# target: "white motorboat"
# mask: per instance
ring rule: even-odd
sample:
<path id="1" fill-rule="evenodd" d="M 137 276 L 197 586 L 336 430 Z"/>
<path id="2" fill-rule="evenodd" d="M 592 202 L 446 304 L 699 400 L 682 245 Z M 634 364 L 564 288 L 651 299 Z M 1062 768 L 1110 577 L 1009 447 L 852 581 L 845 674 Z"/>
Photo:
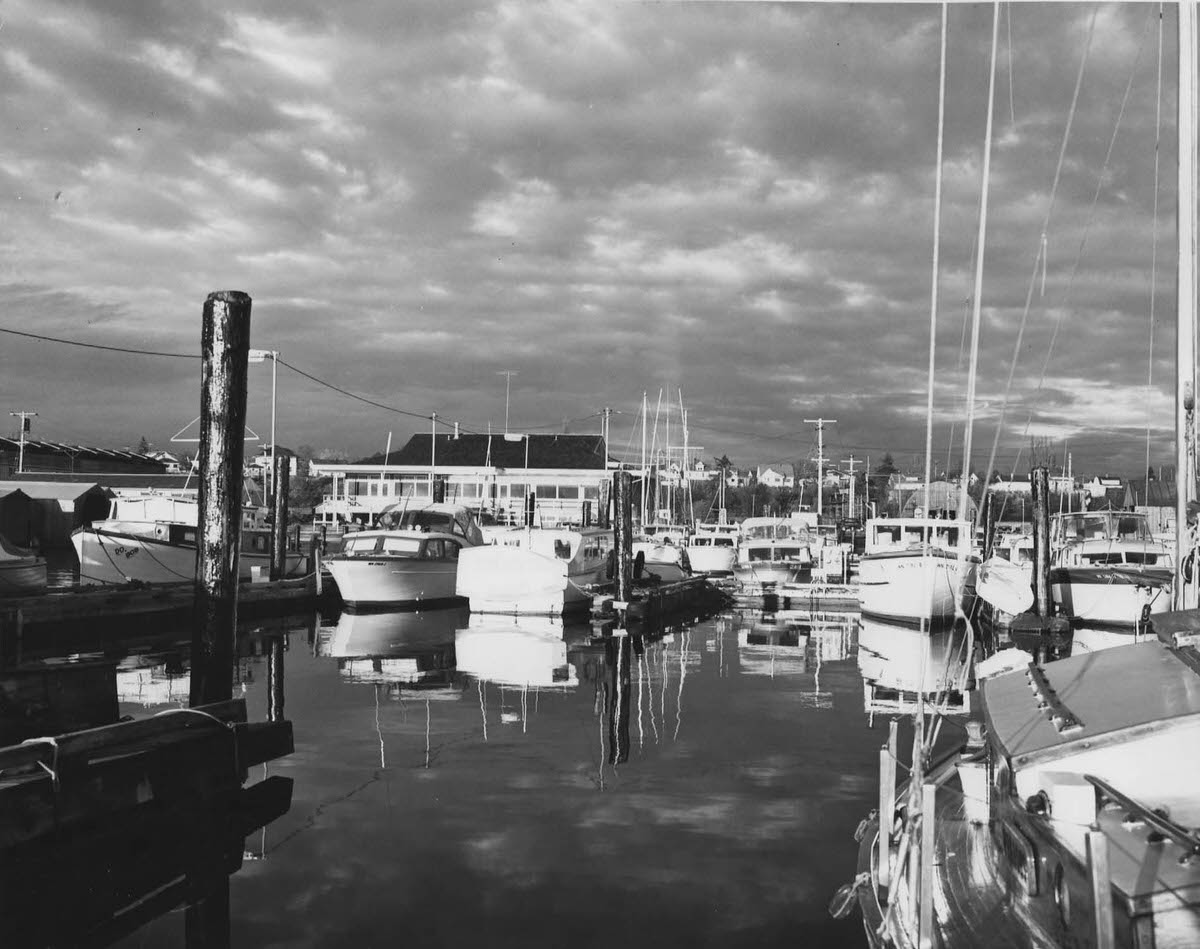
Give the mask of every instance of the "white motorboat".
<path id="1" fill-rule="evenodd" d="M 698 524 L 695 531 L 688 540 L 686 549 L 691 569 L 696 572 L 717 575 L 728 575 L 733 574 L 737 559 L 737 544 L 738 528 L 736 524 L 726 523 L 722 524 Z"/>
<path id="2" fill-rule="evenodd" d="M 467 598 L 472 613 L 555 615 L 591 608 L 592 599 L 591 587 L 611 580 L 615 561 L 613 529 L 590 528 L 520 528 L 493 536 L 495 543 L 464 549 L 459 555 L 456 590 L 458 596 Z"/>
<path id="3" fill-rule="evenodd" d="M 862 612 L 877 617 L 908 623 L 937 623 L 951 620 L 956 616 L 964 587 L 970 579 L 977 559 L 971 552 L 973 529 L 970 522 L 926 517 L 871 518 L 867 521 L 865 550 L 859 561 L 859 594 Z"/>
<path id="4" fill-rule="evenodd" d="M 406 502 L 389 507 L 380 515 L 378 528 L 345 535 L 341 552 L 325 560 L 343 601 L 352 608 L 385 608 L 447 603 L 455 599 L 460 552 L 482 545 L 482 535 L 473 511 L 461 505 L 448 503 L 432 503 L 416 506 Z"/>
<path id="5" fill-rule="evenodd" d="M 85 585 L 141 583 L 152 584 L 176 583 L 195 579 L 197 575 L 198 502 L 194 497 L 154 493 L 113 498 L 108 517 L 77 529 L 70 536 L 80 565 L 80 583 Z M 243 513 L 239 559 L 239 579 L 244 581 L 270 571 L 271 528 L 257 522 L 252 511 L 246 508 Z M 307 557 L 295 548 L 295 541 L 289 537 L 289 549 L 286 555 L 285 577 L 303 576 L 307 570 Z"/>
<path id="6" fill-rule="evenodd" d="M 1170 609 L 1174 558 L 1169 547 L 1154 538 L 1145 515 L 1126 511 L 1100 511 L 1062 514 L 1052 517 L 1050 582 L 1052 597 L 1063 614 L 1078 622 L 1088 625 L 1134 626 L 1147 614 L 1164 612 Z"/>
<path id="7" fill-rule="evenodd" d="M 31 595 L 44 592 L 48 583 L 46 561 L 34 551 L 13 544 L 0 534 L 0 597 Z"/>
<path id="8" fill-rule="evenodd" d="M 813 563 L 812 548 L 815 540 L 805 521 L 799 518 L 753 517 L 742 521 L 738 542 L 738 553 L 734 573 L 741 584 L 774 584 L 806 579 L 811 573 Z"/>

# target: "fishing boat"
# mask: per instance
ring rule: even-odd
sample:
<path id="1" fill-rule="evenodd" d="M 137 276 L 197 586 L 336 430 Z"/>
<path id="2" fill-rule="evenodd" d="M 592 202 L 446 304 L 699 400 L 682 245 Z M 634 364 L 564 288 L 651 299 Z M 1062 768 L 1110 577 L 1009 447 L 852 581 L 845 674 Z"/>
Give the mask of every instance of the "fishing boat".
<path id="1" fill-rule="evenodd" d="M 732 575 L 737 559 L 737 548 L 738 526 L 730 523 L 698 524 L 695 531 L 687 541 L 686 551 L 691 568 L 695 572 L 721 576 Z"/>
<path id="2" fill-rule="evenodd" d="M 971 551 L 973 528 L 971 521 L 921 517 L 872 518 L 867 521 L 865 549 L 858 566 L 859 595 L 862 613 L 904 623 L 936 623 L 952 620 L 960 609 L 962 590 L 969 582 L 978 559 Z"/>
<path id="3" fill-rule="evenodd" d="M 467 599 L 472 613 L 557 615 L 591 608 L 594 587 L 611 580 L 615 562 L 614 533 L 610 528 L 526 528 L 495 535 L 495 543 L 462 550 L 459 555 L 456 588 L 457 595 Z"/>
<path id="4" fill-rule="evenodd" d="M 0 534 L 0 597 L 24 596 L 44 592 L 47 586 L 47 568 L 45 559 L 32 550 L 16 546 Z"/>
<path id="5" fill-rule="evenodd" d="M 84 585 L 161 584 L 194 580 L 197 575 L 198 502 L 194 497 L 150 492 L 145 494 L 112 498 L 109 517 L 76 529 L 70 537 L 80 566 L 80 583 Z M 269 571 L 272 529 L 257 519 L 255 509 L 243 508 L 243 520 L 240 533 L 239 579 L 245 581 Z M 303 576 L 307 571 L 307 558 L 297 549 L 295 539 L 289 537 L 284 576 Z"/>
<path id="6" fill-rule="evenodd" d="M 1123 511 L 1097 511 L 1054 515 L 1052 519 L 1050 584 L 1053 598 L 1062 613 L 1082 624 L 1133 627 L 1147 615 L 1171 609 L 1171 587 L 1174 570 L 1174 558 L 1170 548 L 1153 537 L 1146 515 Z"/>
<path id="7" fill-rule="evenodd" d="M 343 603 L 352 608 L 388 608 L 447 604 L 455 599 L 460 552 L 482 544 L 483 538 L 473 511 L 459 504 L 437 502 L 418 505 L 405 501 L 385 509 L 379 516 L 378 527 L 345 536 L 341 551 L 325 561 L 336 583 Z"/>
<path id="8" fill-rule="evenodd" d="M 1200 945 L 1200 840 L 1192 829 L 1200 823 L 1200 761 L 1193 752 L 1200 737 L 1200 656 L 1191 646 L 1179 650 L 1154 639 L 997 675 L 980 683 L 983 729 L 971 728 L 968 741 L 922 773 L 919 785 L 900 790 L 901 803 L 909 817 L 899 834 L 889 833 L 893 810 L 885 811 L 884 831 L 875 823 L 867 827 L 860 846 L 858 898 L 872 945 L 1015 946 L 1078 947 L 1090 946 L 1179 947 Z M 911 818 L 922 814 L 923 832 Z"/>
<path id="9" fill-rule="evenodd" d="M 738 551 L 734 574 L 740 584 L 776 584 L 808 579 L 813 565 L 812 548 L 815 540 L 804 519 L 790 517 L 750 517 L 742 521 L 738 541 Z"/>

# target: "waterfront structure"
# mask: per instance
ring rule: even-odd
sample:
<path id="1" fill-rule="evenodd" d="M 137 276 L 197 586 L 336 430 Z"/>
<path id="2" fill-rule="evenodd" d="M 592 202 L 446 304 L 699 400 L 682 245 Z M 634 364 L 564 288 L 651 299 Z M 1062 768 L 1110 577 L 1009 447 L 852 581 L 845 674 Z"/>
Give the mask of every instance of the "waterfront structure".
<path id="1" fill-rule="evenodd" d="M 586 504 L 594 516 L 599 513 L 600 485 L 608 482 L 615 463 L 608 460 L 605 439 L 600 435 L 540 434 L 423 434 L 414 435 L 401 449 L 352 463 L 314 462 L 315 476 L 332 478 L 332 487 L 314 511 L 315 522 L 330 525 L 353 523 L 368 525 L 386 508 L 406 498 L 428 501 L 432 498 L 434 478 L 445 481 L 445 500 L 460 503 L 504 523 L 523 523 L 527 496 L 533 496 L 535 526 L 583 524 Z"/>

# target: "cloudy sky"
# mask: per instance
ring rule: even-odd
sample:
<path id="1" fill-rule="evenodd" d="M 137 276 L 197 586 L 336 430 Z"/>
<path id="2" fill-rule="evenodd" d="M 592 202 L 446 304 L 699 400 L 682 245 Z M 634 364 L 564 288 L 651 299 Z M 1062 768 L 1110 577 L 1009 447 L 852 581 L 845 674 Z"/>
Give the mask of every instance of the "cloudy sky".
<path id="1" fill-rule="evenodd" d="M 253 296 L 252 345 L 279 351 L 278 442 L 369 454 L 427 428 L 431 412 L 473 431 L 504 428 L 507 380 L 511 431 L 599 431 L 598 412 L 611 406 L 613 452 L 639 454 L 641 396 L 688 407 L 691 444 L 741 465 L 798 460 L 816 453 L 814 418 L 826 417 L 826 456 L 877 461 L 885 451 L 917 472 L 924 452 L 938 112 L 939 8 L 922 4 L 493 2 L 489 0 L 129 2 L 0 0 L 0 194 L 3 204 L 0 328 L 109 347 L 199 355 L 202 304 L 209 291 L 238 288 Z M 1026 469 L 1031 435 L 1073 456 L 1075 469 L 1138 472 L 1152 428 L 1152 465 L 1172 460 L 1176 89 L 1172 8 L 1166 10 L 1160 96 L 1157 4 L 1018 4 L 1002 7 L 979 360 L 975 467 L 987 464 L 1027 298 L 1030 302 L 996 467 Z M 1 334 L 0 385 L 8 411 L 38 411 L 34 432 L 49 439 L 117 447 L 146 438 L 160 448 L 199 414 L 199 360 L 111 352 Z M 961 465 L 971 287 L 980 191 L 992 17 L 990 4 L 950 7 L 935 421 L 936 465 Z M 250 428 L 268 440 L 271 366 L 250 366 Z M 1087 58 L 1056 189 L 1054 185 L 1077 76 Z M 1159 146 L 1156 293 L 1152 295 L 1157 137 Z"/>

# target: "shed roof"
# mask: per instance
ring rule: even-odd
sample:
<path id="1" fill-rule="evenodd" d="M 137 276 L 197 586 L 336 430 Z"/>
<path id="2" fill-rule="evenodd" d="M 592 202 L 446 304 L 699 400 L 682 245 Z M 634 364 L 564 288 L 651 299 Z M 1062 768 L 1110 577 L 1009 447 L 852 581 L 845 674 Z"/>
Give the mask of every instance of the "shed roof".
<path id="1" fill-rule="evenodd" d="M 19 489 L 31 498 L 41 500 L 75 500 L 90 493 L 100 493 L 107 496 L 108 492 L 96 482 L 34 481 L 2 481 L 0 485 L 0 489 Z"/>

